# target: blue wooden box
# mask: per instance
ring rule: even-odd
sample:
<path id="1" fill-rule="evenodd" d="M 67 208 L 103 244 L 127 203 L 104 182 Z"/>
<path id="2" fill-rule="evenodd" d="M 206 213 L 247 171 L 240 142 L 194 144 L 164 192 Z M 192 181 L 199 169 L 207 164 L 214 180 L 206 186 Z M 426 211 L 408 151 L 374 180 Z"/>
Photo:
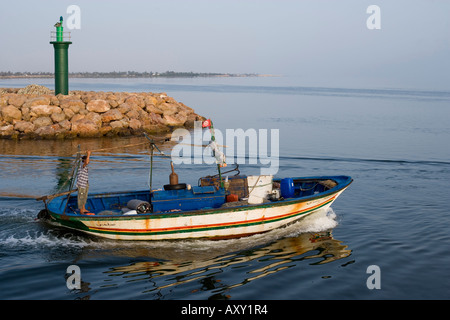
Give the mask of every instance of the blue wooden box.
<path id="1" fill-rule="evenodd" d="M 154 191 L 152 194 L 151 201 L 153 208 L 153 212 L 179 211 L 201 210 L 199 209 L 217 208 L 225 203 L 225 189 L 217 189 L 213 186 L 206 186 L 204 187 L 193 187 L 189 190 L 185 189 L 179 190 L 170 190 Z"/>

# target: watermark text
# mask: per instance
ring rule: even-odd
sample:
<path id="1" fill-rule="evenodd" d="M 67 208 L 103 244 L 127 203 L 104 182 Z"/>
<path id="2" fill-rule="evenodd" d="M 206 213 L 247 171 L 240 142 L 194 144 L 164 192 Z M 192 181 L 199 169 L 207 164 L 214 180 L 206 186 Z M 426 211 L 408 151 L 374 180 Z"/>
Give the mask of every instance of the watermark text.
<path id="1" fill-rule="evenodd" d="M 366 13 L 371 15 L 367 18 L 366 23 L 367 28 L 370 30 L 377 30 L 381 29 L 381 10 L 379 6 L 375 5 L 369 5 L 371 6 L 367 7 Z"/>
<path id="2" fill-rule="evenodd" d="M 212 164 L 216 163 L 220 165 L 241 164 L 261 164 L 260 175 L 274 175 L 278 172 L 279 166 L 279 129 L 255 129 L 251 128 L 246 130 L 240 129 L 226 129 L 225 133 L 215 128 L 212 132 L 207 130 L 203 130 L 201 121 L 195 121 L 193 132 L 183 128 L 176 129 L 172 134 L 172 141 L 178 141 L 178 144 L 172 149 L 171 158 L 174 164 Z"/>

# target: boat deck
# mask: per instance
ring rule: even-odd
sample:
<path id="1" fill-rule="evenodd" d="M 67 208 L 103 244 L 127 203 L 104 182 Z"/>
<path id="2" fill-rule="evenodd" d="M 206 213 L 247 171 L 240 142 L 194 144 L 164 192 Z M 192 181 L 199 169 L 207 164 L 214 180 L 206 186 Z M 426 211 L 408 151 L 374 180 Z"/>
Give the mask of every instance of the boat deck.
<path id="1" fill-rule="evenodd" d="M 95 215 L 100 215 L 105 216 L 135 214 L 140 213 L 129 207 L 130 200 L 137 200 L 151 204 L 152 209 L 144 214 L 160 214 L 178 212 L 190 212 L 194 210 L 214 209 L 224 207 L 246 207 L 251 206 L 245 198 L 235 202 L 225 202 L 225 191 L 221 189 L 217 190 L 213 186 L 207 187 L 202 187 L 194 187 L 190 190 L 158 190 L 151 193 L 147 190 L 127 192 L 118 192 L 95 194 L 90 194 L 86 204 L 86 208 Z M 291 197 L 271 200 L 265 199 L 262 205 L 272 202 L 281 202 L 319 196 L 336 187 L 346 183 L 349 177 L 341 176 L 336 177 L 329 177 L 293 178 L 293 187 Z M 74 195 L 61 197 L 59 200 L 49 203 L 48 208 L 51 212 L 69 215 L 80 215 L 77 205 L 77 194 L 72 194 Z M 279 187 L 281 179 L 273 179 L 273 183 L 275 188 Z"/>

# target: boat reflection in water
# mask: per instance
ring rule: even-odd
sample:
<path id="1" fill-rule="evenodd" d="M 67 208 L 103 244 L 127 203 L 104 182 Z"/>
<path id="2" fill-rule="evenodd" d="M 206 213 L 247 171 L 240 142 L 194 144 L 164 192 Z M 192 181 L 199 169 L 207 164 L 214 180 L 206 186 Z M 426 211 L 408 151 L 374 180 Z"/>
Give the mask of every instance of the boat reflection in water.
<path id="1" fill-rule="evenodd" d="M 96 280 L 96 285 L 106 288 L 118 286 L 136 286 L 138 298 L 164 299 L 172 299 L 177 286 L 188 286 L 195 299 L 196 292 L 209 291 L 209 298 L 218 299 L 228 299 L 231 295 L 229 290 L 296 266 L 306 262 L 310 265 L 323 265 L 350 256 L 352 251 L 332 236 L 332 228 L 323 229 L 318 224 L 322 223 L 336 225 L 336 221 L 329 216 L 335 214 L 331 208 L 327 212 L 319 213 L 313 217 L 309 217 L 292 225 L 263 234 L 244 238 L 215 241 L 206 240 L 134 242 L 104 242 L 103 248 L 92 250 L 85 247 L 80 260 L 105 260 L 105 256 L 126 257 L 136 261 L 122 265 L 111 267 L 103 272 L 104 277 Z M 226 275 L 225 269 L 232 269 L 232 278 L 221 279 L 221 275 Z M 85 292 L 94 289 L 92 283 L 85 287 Z"/>

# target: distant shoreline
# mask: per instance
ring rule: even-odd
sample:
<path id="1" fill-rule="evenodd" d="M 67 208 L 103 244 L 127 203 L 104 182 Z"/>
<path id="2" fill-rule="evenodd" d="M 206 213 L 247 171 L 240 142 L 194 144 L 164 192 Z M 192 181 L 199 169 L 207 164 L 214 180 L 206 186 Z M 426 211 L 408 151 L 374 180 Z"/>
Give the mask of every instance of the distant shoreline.
<path id="1" fill-rule="evenodd" d="M 75 72 L 69 73 L 69 78 L 186 78 L 209 77 L 272 77 L 276 75 L 263 74 L 265 75 L 251 73 L 247 74 L 219 73 L 206 73 L 184 72 L 167 71 L 162 73 L 154 72 L 144 72 L 126 71 L 124 72 Z M 0 72 L 0 79 L 4 79 L 41 78 L 54 78 L 54 73 L 50 72 Z"/>

